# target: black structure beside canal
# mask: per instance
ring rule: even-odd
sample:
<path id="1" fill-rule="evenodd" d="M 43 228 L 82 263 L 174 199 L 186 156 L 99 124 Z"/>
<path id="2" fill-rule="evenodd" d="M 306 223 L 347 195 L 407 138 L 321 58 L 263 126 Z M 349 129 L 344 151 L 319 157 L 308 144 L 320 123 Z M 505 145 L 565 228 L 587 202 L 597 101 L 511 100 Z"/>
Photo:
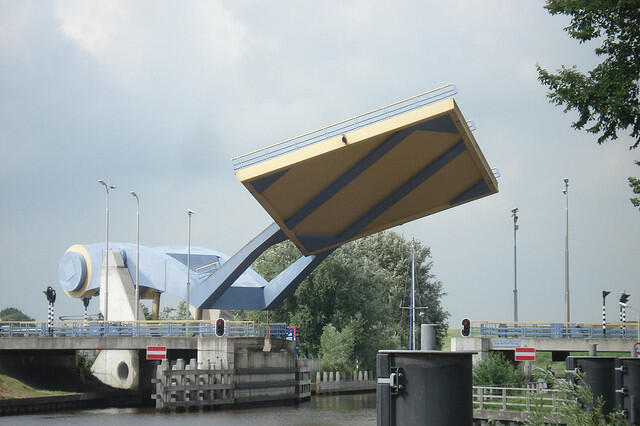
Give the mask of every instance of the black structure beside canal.
<path id="1" fill-rule="evenodd" d="M 377 422 L 378 426 L 409 425 L 473 425 L 472 401 L 472 356 L 475 352 L 407 351 L 382 350 L 377 354 Z"/>

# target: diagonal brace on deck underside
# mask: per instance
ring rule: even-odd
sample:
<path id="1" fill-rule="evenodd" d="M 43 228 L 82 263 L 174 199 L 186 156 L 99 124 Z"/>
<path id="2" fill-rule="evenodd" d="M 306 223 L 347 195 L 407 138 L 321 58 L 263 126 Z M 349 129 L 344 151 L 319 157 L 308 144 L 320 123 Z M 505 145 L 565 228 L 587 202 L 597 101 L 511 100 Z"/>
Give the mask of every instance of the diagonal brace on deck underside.
<path id="1" fill-rule="evenodd" d="M 270 247 L 287 239 L 285 235 L 277 224 L 273 223 L 263 231 L 228 260 L 222 264 L 219 269 L 200 285 L 192 289 L 191 303 L 199 309 L 249 309 L 253 310 L 272 309 L 278 306 L 333 250 L 329 250 L 316 255 L 302 256 L 273 279 L 264 287 L 232 287 L 233 283 L 242 275 L 259 256 Z"/>

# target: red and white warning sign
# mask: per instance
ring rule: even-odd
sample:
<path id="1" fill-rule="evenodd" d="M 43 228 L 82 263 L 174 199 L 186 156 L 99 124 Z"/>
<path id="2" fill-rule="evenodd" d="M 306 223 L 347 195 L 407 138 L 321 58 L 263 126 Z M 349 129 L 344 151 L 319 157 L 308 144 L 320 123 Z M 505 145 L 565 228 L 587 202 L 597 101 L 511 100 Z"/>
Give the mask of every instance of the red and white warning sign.
<path id="1" fill-rule="evenodd" d="M 159 360 L 166 359 L 166 356 L 167 350 L 166 346 L 147 346 L 146 355 L 146 359 L 149 360 Z"/>
<path id="2" fill-rule="evenodd" d="M 515 361 L 535 361 L 536 356 L 535 355 L 535 348 L 519 347 L 520 348 L 515 348 Z"/>

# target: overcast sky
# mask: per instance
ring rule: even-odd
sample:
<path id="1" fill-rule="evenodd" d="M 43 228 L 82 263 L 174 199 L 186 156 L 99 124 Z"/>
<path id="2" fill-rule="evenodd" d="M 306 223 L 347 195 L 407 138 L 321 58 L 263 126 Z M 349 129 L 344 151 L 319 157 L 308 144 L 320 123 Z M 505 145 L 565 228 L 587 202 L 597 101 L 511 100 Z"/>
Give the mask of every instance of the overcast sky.
<path id="1" fill-rule="evenodd" d="M 575 64 L 583 70 L 597 62 L 592 44 L 579 45 L 562 31 L 569 19 L 549 16 L 541 1 L 435 1 L 267 2 L 238 0 L 230 2 L 0 1 L 0 307 L 13 306 L 40 320 L 46 320 L 47 306 L 42 290 L 49 284 L 58 289 L 57 315 L 82 313 L 82 301 L 66 297 L 57 283 L 57 263 L 70 244 L 104 242 L 105 189 L 96 182 L 99 178 L 119 187 L 112 193 L 110 241 L 135 242 L 135 201 L 128 192 L 135 189 L 141 199 L 141 243 L 150 246 L 187 243 L 187 208 L 194 209 L 192 244 L 232 254 L 268 225 L 271 219 L 235 177 L 229 158 L 453 81 L 458 89 L 456 100 L 466 118 L 476 122 L 475 136 L 490 165 L 501 170 L 499 194 L 395 228 L 407 238 L 415 237 L 431 247 L 435 272 L 448 294 L 443 301 L 453 327 L 462 319 L 511 321 L 513 317 L 513 206 L 520 209 L 518 244 L 520 321 L 558 321 L 564 319 L 564 177 L 569 177 L 571 320 L 594 322 L 601 321 L 601 289 L 614 291 L 607 304 L 610 321 L 618 320 L 617 298 L 623 289 L 632 292 L 630 303 L 640 305 L 640 214 L 631 204 L 627 177 L 640 174 L 633 162 L 640 152 L 627 150 L 632 141 L 624 132 L 618 141 L 598 147 L 595 136 L 570 128 L 574 116 L 550 104 L 536 78 L 535 63 L 551 69 Z"/>

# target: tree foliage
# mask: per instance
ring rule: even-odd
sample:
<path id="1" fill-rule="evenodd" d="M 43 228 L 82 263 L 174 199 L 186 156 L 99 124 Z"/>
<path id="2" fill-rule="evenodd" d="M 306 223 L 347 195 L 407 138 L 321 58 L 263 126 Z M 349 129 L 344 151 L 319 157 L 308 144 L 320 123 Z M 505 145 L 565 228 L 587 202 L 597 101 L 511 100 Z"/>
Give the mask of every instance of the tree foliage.
<path id="1" fill-rule="evenodd" d="M 636 207 L 640 208 L 640 184 L 640 179 L 632 177 L 628 177 L 629 183 L 629 185 L 631 188 L 634 194 L 639 195 L 639 196 L 635 197 L 632 197 L 630 200 L 632 204 Z M 635 161 L 636 165 L 640 166 L 640 161 Z"/>
<path id="2" fill-rule="evenodd" d="M 175 321 L 180 320 L 184 320 L 185 316 L 186 302 L 180 300 L 175 308 L 168 306 L 164 307 L 159 313 L 159 320 L 171 320 Z M 145 316 L 147 314 L 145 311 Z"/>
<path id="3" fill-rule="evenodd" d="M 578 372 L 574 381 L 559 379 L 544 370 L 540 370 L 541 374 L 545 376 L 545 380 L 551 383 L 554 388 L 567 396 L 559 404 L 557 413 L 548 413 L 537 408 L 535 403 L 532 407 L 532 412 L 526 421 L 526 425 L 537 426 L 547 425 L 588 426 L 622 426 L 626 424 L 625 418 L 619 407 L 607 414 L 603 413 L 604 401 L 601 396 L 595 398 L 589 387 L 585 384 L 583 373 Z"/>
<path id="4" fill-rule="evenodd" d="M 523 381 L 523 375 L 519 368 L 515 366 L 509 361 L 504 356 L 501 352 L 490 352 L 488 357 L 478 362 L 473 369 L 473 386 L 503 386 L 517 387 L 521 385 Z"/>
<path id="5" fill-rule="evenodd" d="M 0 311 L 0 321 L 34 321 L 34 319 L 28 316 L 18 309 L 13 307 L 8 307 Z"/>
<path id="6" fill-rule="evenodd" d="M 640 72 L 640 0 L 547 0 L 545 8 L 553 15 L 561 14 L 571 16 L 570 25 L 564 29 L 570 36 L 582 43 L 590 41 L 601 42 L 594 52 L 604 60 L 586 74 L 579 71 L 576 66 L 568 68 L 564 66 L 554 74 L 537 65 L 539 81 L 550 89 L 548 95 L 553 103 L 565 106 L 565 111 L 574 110 L 578 112 L 580 118 L 571 125 L 577 129 L 584 129 L 589 133 L 599 134 L 598 143 L 617 139 L 619 130 L 631 129 L 630 136 L 636 140 L 631 148 L 636 148 L 640 142 L 640 101 L 639 94 Z"/>
<path id="7" fill-rule="evenodd" d="M 300 351 L 307 356 L 318 356 L 321 350 L 321 339 L 326 325 L 331 324 L 339 334 L 348 329 L 352 331 L 354 338 L 353 356 L 350 362 L 355 363 L 356 359 L 362 368 L 374 369 L 376 350 L 408 347 L 409 310 L 400 308 L 408 306 L 411 275 L 411 243 L 395 233 L 387 231 L 351 242 L 339 248 L 320 264 L 313 273 L 302 282 L 293 295 L 289 296 L 278 308 L 271 312 L 257 311 L 236 312 L 236 318 L 265 322 L 268 314 L 269 322 L 284 322 L 301 327 Z M 421 322 L 441 324 L 436 340 L 439 346 L 448 326 L 446 322 L 448 315 L 439 303 L 444 293 L 441 283 L 431 273 L 432 265 L 429 248 L 415 242 L 416 271 L 416 306 L 427 306 Z M 299 257 L 300 253 L 292 243 L 288 241 L 272 247 L 255 261 L 253 268 L 269 281 Z"/>
<path id="8" fill-rule="evenodd" d="M 339 333 L 333 325 L 329 324 L 323 327 L 323 331 L 320 341 L 320 346 L 321 370 L 336 370 L 343 371 L 352 365 L 354 349 L 355 339 L 352 326 L 345 327 Z"/>

